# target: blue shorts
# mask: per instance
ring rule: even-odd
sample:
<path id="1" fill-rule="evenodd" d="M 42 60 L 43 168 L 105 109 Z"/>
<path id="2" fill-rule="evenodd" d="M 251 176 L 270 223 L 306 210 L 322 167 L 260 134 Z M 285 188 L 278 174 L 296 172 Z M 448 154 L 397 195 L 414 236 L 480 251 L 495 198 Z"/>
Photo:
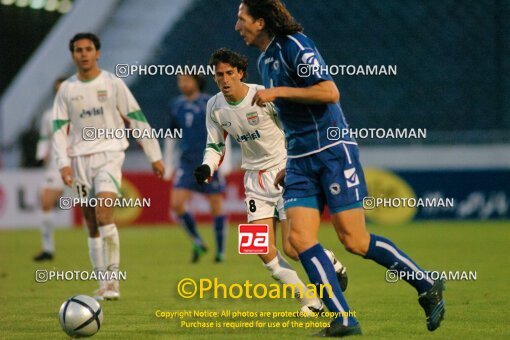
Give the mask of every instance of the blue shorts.
<path id="1" fill-rule="evenodd" d="M 285 181 L 283 194 L 285 209 L 295 206 L 310 207 L 323 211 L 324 205 L 328 206 L 330 213 L 334 214 L 346 210 L 362 207 L 362 200 L 367 194 L 367 189 L 362 167 L 359 161 L 358 145 L 342 143 L 308 156 L 297 158 L 291 158 L 287 160 Z"/>
<path id="2" fill-rule="evenodd" d="M 181 166 L 177 169 L 175 174 L 173 188 L 185 189 L 204 194 L 214 194 L 223 193 L 225 190 L 225 182 L 224 177 L 215 172 L 210 183 L 198 184 L 193 174 L 193 172 L 198 165 L 181 164 Z"/>

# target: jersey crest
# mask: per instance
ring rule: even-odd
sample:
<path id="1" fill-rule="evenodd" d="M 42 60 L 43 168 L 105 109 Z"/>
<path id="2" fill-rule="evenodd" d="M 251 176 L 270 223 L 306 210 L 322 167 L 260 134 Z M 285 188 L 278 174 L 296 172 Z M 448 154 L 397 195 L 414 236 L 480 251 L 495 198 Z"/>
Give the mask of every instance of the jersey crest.
<path id="1" fill-rule="evenodd" d="M 97 93 L 97 97 L 99 102 L 103 102 L 107 101 L 108 97 L 107 90 L 98 90 Z"/>
<path id="2" fill-rule="evenodd" d="M 246 114 L 247 119 L 249 124 L 253 126 L 257 125 L 259 122 L 259 117 L 257 112 L 250 112 Z"/>

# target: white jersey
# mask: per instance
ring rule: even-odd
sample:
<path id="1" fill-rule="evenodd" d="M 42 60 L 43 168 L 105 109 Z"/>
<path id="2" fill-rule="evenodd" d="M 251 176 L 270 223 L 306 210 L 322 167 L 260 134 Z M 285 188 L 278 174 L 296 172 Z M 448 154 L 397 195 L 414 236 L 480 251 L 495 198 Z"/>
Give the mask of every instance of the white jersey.
<path id="1" fill-rule="evenodd" d="M 53 146 L 59 169 L 71 164 L 70 157 L 82 156 L 111 151 L 124 151 L 129 144 L 124 134 L 121 138 L 99 138 L 92 140 L 82 138 L 84 128 L 116 130 L 125 128 L 124 120 L 128 122 L 129 127 L 143 130 L 151 128 L 148 123 L 133 95 L 123 81 L 107 71 L 102 70 L 100 74 L 92 80 L 85 82 L 80 80 L 74 75 L 62 83 L 55 99 L 53 111 Z M 161 160 L 161 151 L 157 139 L 145 138 L 138 139 L 150 162 Z M 69 143 L 67 137 L 69 127 Z"/>
<path id="2" fill-rule="evenodd" d="M 47 109 L 42 115 L 39 133 L 39 139 L 37 144 L 36 155 L 36 160 L 46 160 L 45 165 L 46 168 L 57 168 L 51 146 L 51 142 L 53 121 L 53 113 L 52 109 Z"/>
<path id="3" fill-rule="evenodd" d="M 206 111 L 207 144 L 205 150 L 203 164 L 207 164 L 213 172 L 217 170 L 225 153 L 225 139 L 228 134 L 241 145 L 242 153 L 242 163 L 241 168 L 245 170 L 270 170 L 277 167 L 281 167 L 286 161 L 285 139 L 284 134 L 277 121 L 275 109 L 273 103 L 267 103 L 265 107 L 261 107 L 251 104 L 256 91 L 264 89 L 263 85 L 245 84 L 250 87 L 247 94 L 241 102 L 234 104 L 229 104 L 221 92 L 209 99 Z"/>
<path id="4" fill-rule="evenodd" d="M 51 145 L 53 114 L 52 109 L 48 109 L 42 114 L 39 135 L 39 139 L 37 144 L 36 155 L 36 160 L 44 160 L 44 166 L 46 170 L 44 176 L 44 180 L 42 185 L 42 189 L 63 190 L 64 186 L 59 170 L 57 166 Z"/>

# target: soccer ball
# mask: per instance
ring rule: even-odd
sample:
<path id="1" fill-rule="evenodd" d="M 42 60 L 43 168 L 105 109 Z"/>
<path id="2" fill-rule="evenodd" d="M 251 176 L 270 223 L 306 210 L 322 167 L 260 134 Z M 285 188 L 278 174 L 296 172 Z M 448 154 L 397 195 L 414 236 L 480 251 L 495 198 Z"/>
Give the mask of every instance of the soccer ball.
<path id="1" fill-rule="evenodd" d="M 61 305 L 59 313 L 59 319 L 61 327 L 69 336 L 77 338 L 80 337 L 88 337 L 93 335 L 98 332 L 103 320 L 103 313 L 100 305 L 94 298 L 84 295 L 78 295 L 70 298 Z"/>

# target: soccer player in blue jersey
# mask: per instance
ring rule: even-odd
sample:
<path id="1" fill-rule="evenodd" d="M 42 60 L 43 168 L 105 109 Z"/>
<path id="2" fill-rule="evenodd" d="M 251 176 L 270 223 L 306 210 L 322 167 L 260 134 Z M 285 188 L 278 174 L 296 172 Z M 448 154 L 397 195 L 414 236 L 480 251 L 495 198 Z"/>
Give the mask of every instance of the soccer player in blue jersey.
<path id="1" fill-rule="evenodd" d="M 291 227 L 290 239 L 311 281 L 320 284 L 332 284 L 334 297 L 325 296 L 324 301 L 330 311 L 339 312 L 350 310 L 335 277 L 333 268 L 317 238 L 321 215 L 324 205 L 328 206 L 333 224 L 340 240 L 349 252 L 362 256 L 398 273 L 399 277 L 404 277 L 418 292 L 420 305 L 425 309 L 427 328 L 432 331 L 439 327 L 444 314 L 443 281 L 430 281 L 419 266 L 390 240 L 368 232 L 366 228 L 362 201 L 367 192 L 363 171 L 359 161 L 356 141 L 347 137 L 339 139 L 334 136 L 328 136 L 328 130 L 348 127 L 339 102 L 339 92 L 331 77 L 323 72 L 326 65 L 312 40 L 302 33 L 303 29 L 279 0 L 241 0 L 235 28 L 243 38 L 246 44 L 257 48 L 262 52 L 258 60 L 258 68 L 266 89 L 258 91 L 253 100 L 258 106 L 272 101 L 276 107 L 284 128 L 288 145 L 288 158 L 284 183 L 284 204 Z M 318 335 L 331 337 L 361 334 L 361 327 L 353 316 L 340 316 Z"/>
<path id="2" fill-rule="evenodd" d="M 196 167 L 201 164 L 203 153 L 203 147 L 206 143 L 207 134 L 205 122 L 206 105 L 211 95 L 202 93 L 206 81 L 202 77 L 191 75 L 180 75 L 177 79 L 179 88 L 182 94 L 171 102 L 170 109 L 170 128 L 175 129 L 182 129 L 182 138 L 179 142 L 180 158 L 179 166 L 174 173 L 173 188 L 171 195 L 171 208 L 178 217 L 182 224 L 193 240 L 192 259 L 193 264 L 206 252 L 207 248 L 197 229 L 195 220 L 191 214 L 186 211 L 186 205 L 194 192 L 205 194 L 208 199 L 213 217 L 216 243 L 216 251 L 215 262 L 222 262 L 224 258 L 224 252 L 226 233 L 226 221 L 222 206 L 223 202 L 222 195 L 224 191 L 224 178 L 217 172 L 209 185 L 198 185 L 192 173 Z M 175 139 L 166 139 L 165 144 L 165 161 L 169 169 L 166 174 L 167 180 L 173 173 L 171 168 Z"/>

